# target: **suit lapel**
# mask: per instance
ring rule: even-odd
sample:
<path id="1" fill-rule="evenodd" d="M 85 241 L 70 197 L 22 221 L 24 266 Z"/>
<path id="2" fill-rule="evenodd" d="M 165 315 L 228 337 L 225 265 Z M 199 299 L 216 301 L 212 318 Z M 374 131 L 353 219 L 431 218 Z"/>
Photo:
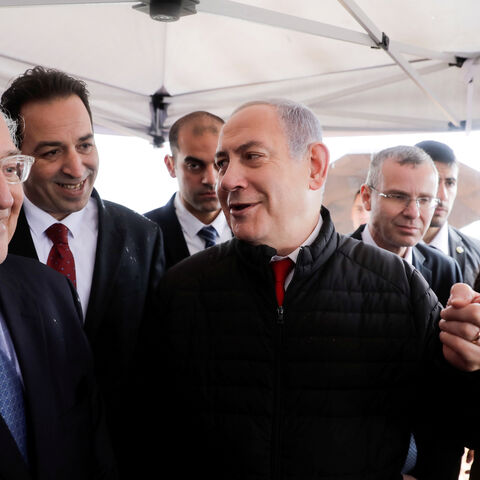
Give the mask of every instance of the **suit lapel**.
<path id="1" fill-rule="evenodd" d="M 167 267 L 169 267 L 177 263 L 190 255 L 178 218 L 175 212 L 174 202 L 175 194 L 170 200 L 166 206 L 165 227 L 161 229 L 164 237 L 164 244 L 167 258 L 169 261 Z"/>
<path id="2" fill-rule="evenodd" d="M 449 227 L 448 232 L 449 234 L 448 239 L 450 256 L 452 256 L 459 264 L 461 271 L 464 272 L 465 270 L 465 247 L 461 238 L 453 229 Z"/>
<path id="3" fill-rule="evenodd" d="M 422 275 L 425 279 L 429 285 L 432 285 L 432 270 L 428 267 L 425 256 L 419 251 L 417 247 L 412 247 L 412 264 Z"/>
<path id="4" fill-rule="evenodd" d="M 94 189 L 92 196 L 97 200 L 99 221 L 98 224 L 98 235 L 94 269 L 91 287 L 90 297 L 85 320 L 85 330 L 88 338 L 92 341 L 98 328 L 100 319 L 104 316 L 111 290 L 115 284 L 119 267 L 121 263 L 126 232 L 123 227 L 116 222 L 114 220 L 95 190 Z"/>
<path id="5" fill-rule="evenodd" d="M 29 458 L 32 465 L 49 461 L 48 454 L 50 441 L 56 424 L 54 391 L 49 363 L 43 321 L 36 307 L 36 300 L 28 297 L 28 293 L 21 291 L 21 285 L 15 285 L 15 279 L 9 278 L 0 265 L 0 309 L 9 331 L 20 367 L 25 388 L 25 403 L 28 422 Z M 14 443 L 15 454 L 20 454 Z M 28 474 L 25 478 L 29 478 Z"/>

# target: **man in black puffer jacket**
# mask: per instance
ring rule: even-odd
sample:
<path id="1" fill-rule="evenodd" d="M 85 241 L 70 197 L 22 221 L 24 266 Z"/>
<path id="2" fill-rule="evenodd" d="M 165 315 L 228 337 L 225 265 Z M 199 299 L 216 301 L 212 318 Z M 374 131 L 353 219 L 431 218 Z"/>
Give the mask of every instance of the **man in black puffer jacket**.
<path id="1" fill-rule="evenodd" d="M 150 395 L 149 400 L 161 413 L 158 431 L 169 442 L 160 469 L 170 479 L 190 479 L 199 476 L 217 480 L 398 480 L 404 463 L 412 429 L 425 439 L 445 428 L 453 429 L 452 439 L 438 454 L 455 455 L 463 442 L 453 423 L 436 417 L 439 393 L 449 400 L 449 412 L 455 408 L 452 387 L 460 385 L 474 399 L 476 374 L 460 373 L 445 361 L 439 337 L 440 303 L 419 273 L 398 257 L 336 233 L 327 211 L 320 208 L 329 155 L 322 142 L 317 118 L 303 106 L 288 101 L 251 103 L 236 110 L 221 133 L 216 159 L 219 175 L 218 194 L 236 239 L 194 255 L 170 269 L 161 286 L 158 309 L 164 313 L 146 333 L 143 365 L 152 366 L 159 382 L 166 385 L 165 395 Z M 480 367 L 480 347 L 476 343 L 480 323 L 479 312 L 451 307 L 442 315 L 449 319 L 442 337 L 456 353 L 447 359 L 470 371 Z M 275 284 L 271 263 L 289 257 L 295 268 Z M 442 474 L 422 467 L 419 451 L 418 478 L 439 480 Z M 158 449 L 154 444 L 152 454 L 158 457 Z"/>

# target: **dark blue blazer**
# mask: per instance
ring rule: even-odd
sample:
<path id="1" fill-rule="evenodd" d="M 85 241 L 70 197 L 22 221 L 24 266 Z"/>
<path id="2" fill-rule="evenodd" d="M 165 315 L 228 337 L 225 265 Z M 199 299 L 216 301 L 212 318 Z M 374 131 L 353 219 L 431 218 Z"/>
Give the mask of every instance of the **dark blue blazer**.
<path id="1" fill-rule="evenodd" d="M 26 465 L 4 421 L 0 416 L 0 478 L 11 480 L 85 480 L 93 478 L 116 478 L 112 453 L 106 430 L 104 413 L 94 378 L 93 359 L 88 343 L 83 331 L 81 308 L 76 293 L 68 280 L 62 275 L 36 261 L 8 254 L 7 260 L 0 265 L 0 310 L 10 334 L 21 370 L 25 391 L 29 469 Z"/>
<path id="2" fill-rule="evenodd" d="M 166 269 L 169 268 L 190 255 L 181 227 L 176 214 L 174 205 L 175 193 L 164 206 L 146 213 L 145 216 L 159 225 L 163 233 L 165 253 Z"/>
<path id="3" fill-rule="evenodd" d="M 445 306 L 450 294 L 450 289 L 454 283 L 458 283 L 463 281 L 462 273 L 458 264 L 453 258 L 445 255 L 438 250 L 423 244 L 418 244 L 412 248 L 412 264 L 423 276 L 434 292 L 437 296 L 441 304 Z M 366 225 L 362 225 L 354 232 L 350 236 L 362 241 L 361 235 Z"/>

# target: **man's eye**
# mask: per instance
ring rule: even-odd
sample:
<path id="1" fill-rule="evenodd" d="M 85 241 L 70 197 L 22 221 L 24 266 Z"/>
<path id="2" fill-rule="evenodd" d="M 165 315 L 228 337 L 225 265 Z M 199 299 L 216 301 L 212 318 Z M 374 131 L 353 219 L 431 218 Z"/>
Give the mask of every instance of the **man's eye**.
<path id="1" fill-rule="evenodd" d="M 456 181 L 454 180 L 446 180 L 445 183 L 447 187 L 454 187 L 456 185 Z"/>
<path id="2" fill-rule="evenodd" d="M 87 143 L 83 143 L 77 146 L 77 150 L 82 153 L 86 154 L 90 153 L 93 148 L 93 144 L 86 142 Z"/>
<path id="3" fill-rule="evenodd" d="M 60 149 L 52 149 L 39 154 L 39 157 L 44 158 L 51 158 L 56 156 L 59 155 L 60 151 Z"/>
<path id="4" fill-rule="evenodd" d="M 430 197 L 418 197 L 417 200 L 420 205 L 428 205 L 432 202 L 432 198 Z"/>
<path id="5" fill-rule="evenodd" d="M 187 163 L 187 168 L 190 170 L 198 170 L 200 169 L 200 165 L 197 163 L 189 162 L 191 163 Z"/>
<path id="6" fill-rule="evenodd" d="M 247 152 L 245 155 L 248 160 L 255 160 L 259 158 L 260 158 L 261 155 L 257 153 L 251 152 Z"/>
<path id="7" fill-rule="evenodd" d="M 218 171 L 222 170 L 227 166 L 228 162 L 226 159 L 217 159 L 215 162 L 215 166 Z"/>
<path id="8" fill-rule="evenodd" d="M 400 201 L 406 201 L 408 197 L 406 195 L 400 194 L 391 194 L 389 195 L 393 200 Z"/>

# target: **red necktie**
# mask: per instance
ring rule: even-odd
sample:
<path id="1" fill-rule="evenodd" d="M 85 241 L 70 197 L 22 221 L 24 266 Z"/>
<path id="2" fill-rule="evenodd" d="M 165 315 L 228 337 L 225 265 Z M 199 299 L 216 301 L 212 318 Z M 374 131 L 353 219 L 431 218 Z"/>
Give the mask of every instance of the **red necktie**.
<path id="1" fill-rule="evenodd" d="M 73 284 L 76 288 L 76 279 L 74 258 L 68 244 L 68 228 L 64 225 L 60 223 L 55 223 L 46 230 L 46 234 L 53 243 L 52 247 L 48 256 L 47 265 L 66 276 Z"/>
<path id="2" fill-rule="evenodd" d="M 277 300 L 278 305 L 281 306 L 283 305 L 284 296 L 285 292 L 284 286 L 285 284 L 285 280 L 289 273 L 294 267 L 294 262 L 288 257 L 278 261 L 271 262 L 271 266 L 274 274 L 275 280 L 275 289 Z"/>

